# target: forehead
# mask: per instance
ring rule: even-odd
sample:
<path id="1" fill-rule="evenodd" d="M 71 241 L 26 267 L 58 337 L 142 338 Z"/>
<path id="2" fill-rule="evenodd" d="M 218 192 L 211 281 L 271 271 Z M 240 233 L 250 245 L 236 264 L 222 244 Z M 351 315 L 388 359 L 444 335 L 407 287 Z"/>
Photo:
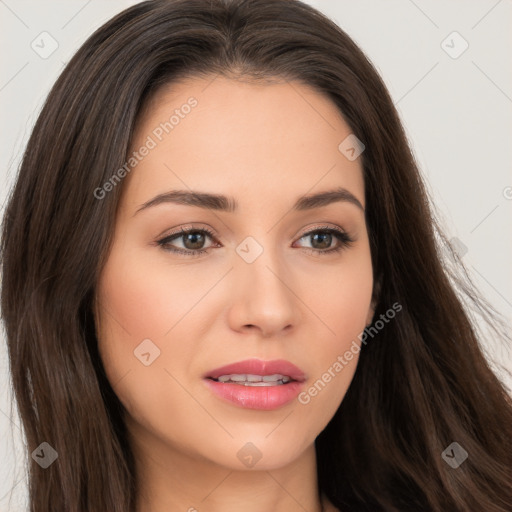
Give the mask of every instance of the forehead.
<path id="1" fill-rule="evenodd" d="M 257 83 L 218 77 L 190 78 L 162 87 L 147 103 L 138 121 L 129 155 L 145 146 L 151 147 L 146 156 L 137 162 L 126 183 L 125 201 L 139 204 L 150 196 L 173 189 L 195 189 L 241 197 L 240 202 L 282 198 L 285 191 L 292 197 L 340 185 L 351 190 L 364 205 L 364 185 L 360 158 L 350 162 L 337 147 L 352 132 L 332 100 L 301 82 Z"/>

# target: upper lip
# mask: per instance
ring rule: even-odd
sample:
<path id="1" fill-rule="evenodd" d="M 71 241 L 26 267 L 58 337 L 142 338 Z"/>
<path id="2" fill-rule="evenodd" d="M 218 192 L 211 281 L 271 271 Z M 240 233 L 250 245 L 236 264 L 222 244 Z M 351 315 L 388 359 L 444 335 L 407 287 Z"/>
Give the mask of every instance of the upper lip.
<path id="1" fill-rule="evenodd" d="M 288 376 L 293 380 L 301 382 L 306 381 L 304 372 L 299 368 L 290 362 L 282 359 L 266 361 L 258 359 L 248 359 L 223 366 L 210 371 L 203 378 L 217 378 L 223 375 L 240 374 L 249 374 L 265 376 L 269 375 L 280 374 L 284 376 Z"/>

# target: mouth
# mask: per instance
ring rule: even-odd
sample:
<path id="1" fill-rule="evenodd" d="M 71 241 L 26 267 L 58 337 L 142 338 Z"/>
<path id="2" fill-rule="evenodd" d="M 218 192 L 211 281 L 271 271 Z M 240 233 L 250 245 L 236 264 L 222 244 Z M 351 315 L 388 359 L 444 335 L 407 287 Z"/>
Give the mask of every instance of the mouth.
<path id="1" fill-rule="evenodd" d="M 253 386 L 282 385 L 292 381 L 301 382 L 306 380 L 304 372 L 295 365 L 288 361 L 284 360 L 277 360 L 265 361 L 257 359 L 249 359 L 220 367 L 210 371 L 202 377 L 221 382 L 226 382 Z"/>
<path id="2" fill-rule="evenodd" d="M 217 378 L 207 377 L 207 378 L 217 382 L 234 384 L 255 387 L 261 387 L 283 385 L 292 382 L 298 382 L 289 376 L 280 374 L 266 375 L 244 374 L 230 374 L 228 375 L 222 375 Z"/>
<path id="3" fill-rule="evenodd" d="M 218 368 L 207 373 L 203 378 L 209 389 L 222 400 L 227 401 L 244 408 L 264 410 L 273 410 L 291 402 L 301 390 L 306 379 L 304 372 L 290 362 L 284 360 L 266 361 L 255 359 L 250 359 Z"/>

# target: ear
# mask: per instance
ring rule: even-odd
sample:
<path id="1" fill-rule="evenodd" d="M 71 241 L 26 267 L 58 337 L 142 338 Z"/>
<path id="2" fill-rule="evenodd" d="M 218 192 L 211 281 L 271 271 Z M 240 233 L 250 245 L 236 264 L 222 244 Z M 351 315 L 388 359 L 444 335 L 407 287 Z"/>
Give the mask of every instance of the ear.
<path id="1" fill-rule="evenodd" d="M 374 283 L 371 303 L 369 309 L 366 321 L 366 327 L 370 326 L 373 321 L 374 314 L 380 299 L 381 290 L 382 284 L 382 280 L 380 274 L 374 281 Z"/>

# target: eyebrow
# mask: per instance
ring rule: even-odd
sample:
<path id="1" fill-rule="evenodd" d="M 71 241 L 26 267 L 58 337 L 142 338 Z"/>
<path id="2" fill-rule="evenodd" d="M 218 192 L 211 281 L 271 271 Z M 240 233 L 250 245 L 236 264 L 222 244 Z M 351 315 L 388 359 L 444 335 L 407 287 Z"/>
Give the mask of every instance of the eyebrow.
<path id="1" fill-rule="evenodd" d="M 237 212 L 238 204 L 234 198 L 219 194 L 214 194 L 196 191 L 176 190 L 158 195 L 141 205 L 134 214 L 135 215 L 141 211 L 161 204 L 170 203 L 186 205 L 202 208 L 231 213 Z M 341 187 L 336 189 L 318 193 L 313 195 L 306 195 L 298 198 L 292 208 L 294 211 L 303 211 L 323 207 L 338 202 L 345 202 L 355 205 L 364 212 L 365 210 L 360 201 L 350 192 L 346 189 Z"/>

